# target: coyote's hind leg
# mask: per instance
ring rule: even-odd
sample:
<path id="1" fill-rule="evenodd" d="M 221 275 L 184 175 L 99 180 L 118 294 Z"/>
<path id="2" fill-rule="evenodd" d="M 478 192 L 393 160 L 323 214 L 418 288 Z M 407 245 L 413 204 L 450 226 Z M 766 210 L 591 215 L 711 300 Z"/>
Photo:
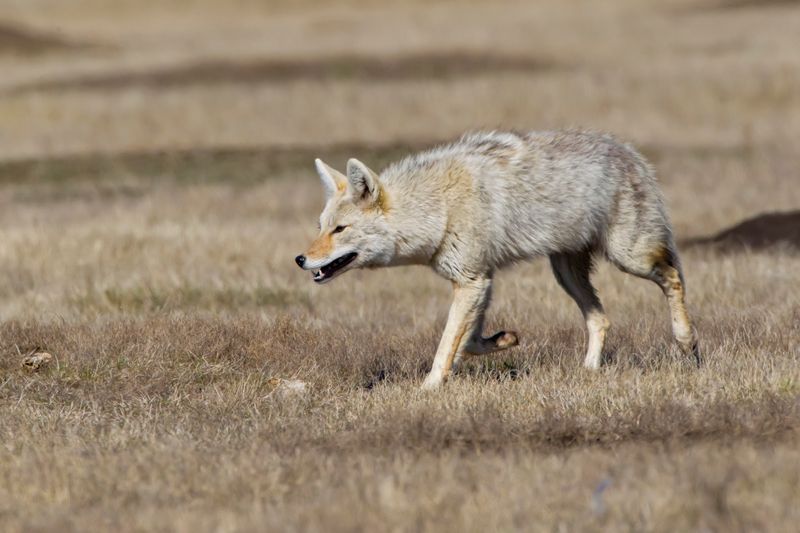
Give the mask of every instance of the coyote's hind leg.
<path id="1" fill-rule="evenodd" d="M 587 250 L 582 252 L 572 253 L 563 253 L 550 256 L 551 265 L 555 276 L 559 284 L 573 299 L 577 304 L 585 320 L 589 338 L 584 364 L 587 369 L 599 369 L 602 361 L 602 355 L 606 334 L 610 324 L 595 290 L 590 281 L 592 266 L 591 252 Z"/>
<path id="2" fill-rule="evenodd" d="M 653 266 L 651 277 L 661 288 L 668 302 L 670 312 L 673 335 L 684 354 L 693 356 L 697 366 L 701 366 L 702 362 L 696 331 L 692 324 L 687 311 L 685 301 L 685 288 L 682 274 L 677 266 L 662 261 Z"/>
<path id="3" fill-rule="evenodd" d="M 683 353 L 694 357 L 696 363 L 699 367 L 702 363 L 696 331 L 691 322 L 686 308 L 684 280 L 677 253 L 670 242 L 656 244 L 649 247 L 650 252 L 637 255 L 615 253 L 609 254 L 610 259 L 623 271 L 655 282 L 662 290 L 669 305 L 673 335 Z"/>

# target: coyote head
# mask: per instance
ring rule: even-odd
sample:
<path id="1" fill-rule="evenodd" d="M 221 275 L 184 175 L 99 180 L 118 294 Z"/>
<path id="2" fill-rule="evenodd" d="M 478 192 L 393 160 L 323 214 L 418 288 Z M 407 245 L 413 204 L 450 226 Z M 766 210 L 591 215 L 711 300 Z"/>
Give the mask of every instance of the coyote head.
<path id="1" fill-rule="evenodd" d="M 385 265 L 389 264 L 394 253 L 394 244 L 386 218 L 386 197 L 376 174 L 357 159 L 349 159 L 346 176 L 317 159 L 316 168 L 325 189 L 326 203 L 319 220 L 319 234 L 305 253 L 295 257 L 296 263 L 303 269 L 312 271 L 315 283 L 326 283 L 349 269 Z"/>

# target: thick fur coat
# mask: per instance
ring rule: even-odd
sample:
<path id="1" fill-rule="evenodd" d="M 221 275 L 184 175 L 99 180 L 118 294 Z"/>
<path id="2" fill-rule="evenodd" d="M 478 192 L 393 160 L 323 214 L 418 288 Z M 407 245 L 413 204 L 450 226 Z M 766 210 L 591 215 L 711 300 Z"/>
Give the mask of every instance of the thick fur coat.
<path id="1" fill-rule="evenodd" d="M 430 389 L 441 384 L 465 355 L 487 353 L 518 344 L 517 334 L 502 331 L 487 338 L 482 336 L 483 320 L 490 297 L 493 272 L 516 261 L 548 255 L 558 282 L 573 297 L 585 318 L 590 337 L 584 366 L 599 368 L 608 321 L 589 278 L 595 257 L 605 257 L 625 272 L 657 282 L 664 292 L 670 306 L 674 334 L 680 346 L 699 360 L 696 335 L 686 311 L 683 278 L 669 220 L 653 171 L 638 151 L 608 135 L 578 131 L 518 133 L 486 132 L 466 134 L 458 141 L 403 159 L 377 174 L 356 159 L 349 160 L 345 175 L 317 160 L 317 168 L 326 190 L 327 203 L 320 217 L 320 234 L 306 253 L 296 259 L 300 266 L 314 272 L 314 280 L 322 284 L 353 268 L 417 264 L 430 265 L 437 273 L 453 282 L 455 293 L 447 325 L 425 386 Z"/>

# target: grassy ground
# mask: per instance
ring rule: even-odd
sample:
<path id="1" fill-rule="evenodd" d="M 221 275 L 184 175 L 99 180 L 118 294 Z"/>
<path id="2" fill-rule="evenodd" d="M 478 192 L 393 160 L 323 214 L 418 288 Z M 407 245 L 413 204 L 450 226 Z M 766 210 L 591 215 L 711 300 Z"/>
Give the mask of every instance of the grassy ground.
<path id="1" fill-rule="evenodd" d="M 235 11 L 211 1 L 118 2 L 36 0 L 0 6 L 0 316 L 0 530 L 501 530 L 794 531 L 800 509 L 800 293 L 796 292 L 800 252 L 788 244 L 753 250 L 706 246 L 701 240 L 756 214 L 800 208 L 795 140 L 800 132 L 800 72 L 795 44 L 800 7 L 792 2 L 542 3 L 394 6 L 359 1 L 317 10 L 314 4 L 239 2 Z M 607 366 L 596 374 L 580 369 L 585 340 L 579 313 L 541 260 L 499 274 L 489 326 L 512 328 L 523 336 L 519 349 L 473 361 L 441 391 L 425 395 L 417 389 L 431 361 L 448 307 L 449 284 L 421 267 L 349 273 L 331 285 L 318 287 L 291 262 L 312 238 L 323 195 L 311 163 L 318 155 L 340 167 L 352 155 L 376 167 L 414 149 L 474 126 L 541 128 L 576 124 L 611 130 L 639 144 L 656 165 L 680 240 L 702 242 L 683 250 L 690 310 L 696 319 L 707 364 L 698 371 L 671 346 L 666 306 L 656 286 L 602 265 L 595 279 L 612 322 Z M 53 363 L 35 373 L 21 367 L 23 356 L 37 347 L 54 355 Z M 275 378 L 304 380 L 309 392 L 293 396 L 276 386 Z"/>

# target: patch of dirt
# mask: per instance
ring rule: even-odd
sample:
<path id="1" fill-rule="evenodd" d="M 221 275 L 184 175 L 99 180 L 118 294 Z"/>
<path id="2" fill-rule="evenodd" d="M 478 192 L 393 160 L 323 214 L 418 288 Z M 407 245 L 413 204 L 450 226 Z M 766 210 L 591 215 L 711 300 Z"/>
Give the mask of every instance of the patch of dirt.
<path id="1" fill-rule="evenodd" d="M 158 88 L 170 88 L 190 85 L 249 84 L 302 80 L 359 79 L 378 81 L 447 79 L 482 74 L 505 72 L 537 72 L 554 68 L 553 64 L 536 59 L 519 56 L 464 52 L 452 52 L 390 57 L 347 56 L 299 60 L 264 59 L 249 61 L 214 60 L 176 66 L 171 68 L 142 71 L 111 72 L 104 74 L 47 81 L 15 87 L 14 92 L 33 90 L 45 91 L 69 89 L 99 90 L 118 89 L 133 87 Z"/>
<path id="2" fill-rule="evenodd" d="M 0 21 L 0 54 L 27 55 L 36 55 L 48 52 L 81 49 L 86 48 L 88 45 L 71 41 L 57 35 L 39 31 L 14 23 Z"/>
<path id="3" fill-rule="evenodd" d="M 734 251 L 746 248 L 758 250 L 781 246 L 800 250 L 800 210 L 795 211 L 772 213 L 765 213 L 743 221 L 736 225 L 722 231 L 713 236 L 687 241 L 687 246 L 711 245 L 723 251 Z"/>
<path id="4" fill-rule="evenodd" d="M 741 11 L 750 11 L 800 7 L 800 0 L 706 0 L 699 2 L 691 2 L 681 5 L 674 10 L 676 14 L 690 15 L 697 14 L 721 14 L 723 15 L 727 12 L 735 13 Z"/>
<path id="5" fill-rule="evenodd" d="M 711 5 L 711 9 L 721 9 L 760 8 L 764 8 L 782 6 L 800 6 L 800 0 L 720 0 L 715 2 Z"/>

